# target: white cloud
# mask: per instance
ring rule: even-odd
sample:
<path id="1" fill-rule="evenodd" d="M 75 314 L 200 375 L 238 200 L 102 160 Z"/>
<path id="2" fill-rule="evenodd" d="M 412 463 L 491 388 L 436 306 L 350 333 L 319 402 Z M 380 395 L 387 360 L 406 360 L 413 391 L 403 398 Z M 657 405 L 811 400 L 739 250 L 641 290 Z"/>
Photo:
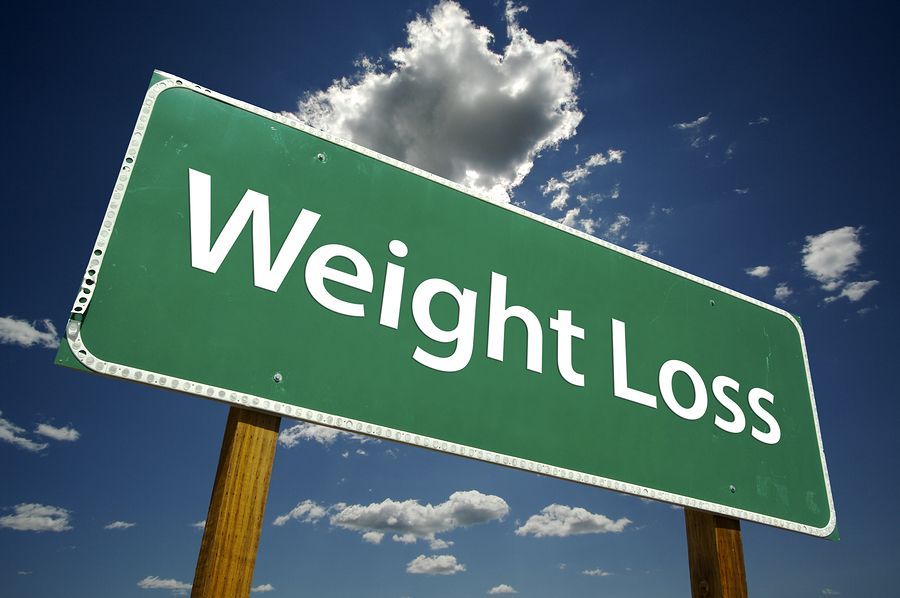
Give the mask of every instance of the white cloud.
<path id="1" fill-rule="evenodd" d="M 821 590 L 821 595 L 826 596 L 836 596 L 840 595 L 840 592 L 830 588 L 825 588 Z"/>
<path id="2" fill-rule="evenodd" d="M 540 187 L 541 192 L 545 196 L 553 194 L 553 198 L 550 205 L 551 209 L 563 210 L 566 206 L 570 195 L 570 186 L 567 182 L 560 181 L 552 176 L 545 184 Z"/>
<path id="3" fill-rule="evenodd" d="M 645 255 L 650 249 L 650 243 L 643 241 L 638 242 L 633 245 L 635 252 L 641 255 Z"/>
<path id="4" fill-rule="evenodd" d="M 626 236 L 626 230 L 630 223 L 631 219 L 623 214 L 618 214 L 615 221 L 610 226 L 604 236 L 608 239 L 617 240 L 623 240 Z"/>
<path id="5" fill-rule="evenodd" d="M 299 520 L 306 523 L 313 523 L 324 517 L 328 513 L 325 508 L 310 500 L 304 500 L 296 505 L 292 510 L 285 514 L 276 517 L 273 523 L 276 526 L 282 526 L 293 519 Z"/>
<path id="6" fill-rule="evenodd" d="M 373 531 L 369 531 L 362 534 L 362 539 L 366 542 L 372 544 L 380 544 L 385 534 L 382 532 Z"/>
<path id="7" fill-rule="evenodd" d="M 434 551 L 444 550 L 454 545 L 454 541 L 446 541 L 440 538 L 436 538 L 430 541 L 429 548 Z"/>
<path id="8" fill-rule="evenodd" d="M 274 586 L 268 583 L 262 584 L 251 588 L 251 593 L 259 593 L 270 592 L 275 590 Z"/>
<path id="9" fill-rule="evenodd" d="M 40 452 L 49 445 L 46 443 L 38 443 L 22 435 L 26 431 L 5 418 L 0 417 L 0 441 L 6 442 L 25 450 L 32 452 Z"/>
<path id="10" fill-rule="evenodd" d="M 164 579 L 157 576 L 148 576 L 137 582 L 138 587 L 145 589 L 158 589 L 171 590 L 177 593 L 181 593 L 191 589 L 193 585 L 173 579 Z"/>
<path id="11" fill-rule="evenodd" d="M 808 275 L 816 279 L 825 291 L 834 291 L 842 286 L 845 275 L 859 263 L 859 255 L 862 251 L 862 246 L 859 240 L 860 227 L 846 226 L 817 235 L 810 235 L 806 237 L 803 249 L 803 265 Z"/>
<path id="12" fill-rule="evenodd" d="M 51 532 L 60 532 L 72 529 L 70 522 L 70 511 L 64 508 L 34 503 L 22 503 L 14 507 L 15 514 L 0 517 L 0 527 L 22 531 Z"/>
<path id="13" fill-rule="evenodd" d="M 677 123 L 673 125 L 674 128 L 680 130 L 689 130 L 698 128 L 709 120 L 711 116 L 711 112 L 699 117 L 693 121 L 685 122 L 681 123 Z"/>
<path id="14" fill-rule="evenodd" d="M 565 215 L 562 219 L 556 220 L 564 225 L 569 227 L 576 228 L 577 226 L 578 217 L 580 213 L 580 207 L 576 207 L 567 211 Z"/>
<path id="15" fill-rule="evenodd" d="M 400 535 L 396 534 L 392 535 L 392 540 L 399 543 L 406 544 L 414 544 L 418 539 L 416 535 L 412 533 L 408 533 Z"/>
<path id="16" fill-rule="evenodd" d="M 552 504 L 542 509 L 540 514 L 532 515 L 525 524 L 515 530 L 515 534 L 521 536 L 532 535 L 536 537 L 565 537 L 576 535 L 599 533 L 621 533 L 632 521 L 624 517 L 614 521 L 604 515 L 591 513 L 583 508 L 579 507 L 573 507 L 557 504 Z"/>
<path id="17" fill-rule="evenodd" d="M 407 25 L 407 45 L 389 52 L 391 65 L 387 70 L 369 59 L 355 75 L 335 81 L 328 89 L 307 95 L 299 104 L 296 116 L 313 125 L 434 173 L 503 198 L 529 174 L 537 153 L 573 136 L 583 116 L 577 105 L 577 76 L 569 61 L 575 52 L 562 40 L 539 42 L 518 24 L 516 15 L 525 9 L 506 4 L 508 45 L 499 54 L 490 49 L 493 36 L 487 28 L 475 25 L 466 11 L 456 2 L 445 0 L 437 4 L 426 17 L 419 16 Z"/>
<path id="18" fill-rule="evenodd" d="M 458 572 L 466 570 L 466 566 L 462 564 L 458 564 L 456 557 L 449 555 L 439 555 L 428 557 L 424 555 L 420 555 L 407 564 L 406 571 L 411 574 L 440 575 L 452 575 Z"/>
<path id="19" fill-rule="evenodd" d="M 749 193 L 751 188 L 747 187 L 743 187 L 745 188 L 737 188 L 733 189 L 733 193 L 740 195 L 745 195 Z"/>
<path id="20" fill-rule="evenodd" d="M 860 300 L 873 288 L 880 282 L 877 280 L 847 283 L 839 295 L 825 298 L 825 302 L 829 303 L 845 297 L 851 302 L 856 302 Z"/>
<path id="21" fill-rule="evenodd" d="M 17 570 L 17 575 L 20 575 L 25 576 L 33 574 L 33 571 L 31 571 L 19 570 L 18 572 Z"/>
<path id="22" fill-rule="evenodd" d="M 6 317 L 0 317 L 0 343 L 9 344 L 15 344 L 27 347 L 35 346 L 54 349 L 59 346 L 58 332 L 50 319 L 44 319 L 34 323 L 11 316 Z M 43 324 L 44 331 L 38 329 L 38 324 Z"/>
<path id="23" fill-rule="evenodd" d="M 770 123 L 770 118 L 767 116 L 760 116 L 755 119 L 748 122 L 748 125 L 751 126 L 764 125 Z"/>
<path id="24" fill-rule="evenodd" d="M 404 541 L 411 538 L 433 540 L 435 535 L 458 528 L 502 519 L 510 512 L 507 503 L 500 497 L 472 490 L 453 493 L 448 500 L 437 505 L 422 505 L 417 500 L 395 501 L 391 499 L 367 505 L 335 505 L 330 521 L 333 526 L 362 532 L 373 531 L 393 533 L 395 541 Z"/>
<path id="25" fill-rule="evenodd" d="M 205 530 L 206 521 L 205 519 L 191 524 L 191 528 L 192 527 L 199 530 Z"/>
<path id="26" fill-rule="evenodd" d="M 588 177 L 595 168 L 614 163 L 621 164 L 625 151 L 609 148 L 607 152 L 594 154 L 573 169 L 562 173 L 563 180 L 559 180 L 555 177 L 551 177 L 540 189 L 544 196 L 553 195 L 550 208 L 564 210 L 570 197 L 570 189 L 571 185 Z M 578 195 L 577 198 L 582 205 L 597 197 L 601 200 L 607 197 L 618 200 L 621 188 L 617 182 L 608 196 L 600 194 L 594 194 L 590 196 Z"/>
<path id="27" fill-rule="evenodd" d="M 564 171 L 562 175 L 565 182 L 571 184 L 589 176 L 595 167 L 602 167 L 612 163 L 621 164 L 625 151 L 610 148 L 605 154 L 601 152 L 592 155 L 586 160 L 582 164 L 578 165 L 572 170 Z"/>
<path id="28" fill-rule="evenodd" d="M 512 594 L 517 594 L 518 592 L 511 586 L 507 584 L 501 584 L 492 588 L 487 592 L 489 595 Z"/>
<path id="29" fill-rule="evenodd" d="M 752 267 L 745 269 L 745 273 L 752 277 L 760 278 L 764 278 L 768 276 L 771 270 L 769 266 L 762 265 L 758 266 Z"/>
<path id="30" fill-rule="evenodd" d="M 58 428 L 51 425 L 42 423 L 37 426 L 35 433 L 59 441 L 77 441 L 80 437 L 80 433 L 72 427 L 66 427 Z"/>
<path id="31" fill-rule="evenodd" d="M 793 290 L 787 285 L 789 284 L 783 282 L 778 284 L 775 289 L 774 296 L 775 299 L 783 302 L 793 294 Z"/>
<path id="32" fill-rule="evenodd" d="M 104 526 L 104 529 L 111 530 L 128 529 L 135 526 L 136 524 L 132 522 L 118 521 L 114 521 Z"/>
<path id="33" fill-rule="evenodd" d="M 301 423 L 285 429 L 279 435 L 278 443 L 285 448 L 293 448 L 302 441 L 314 441 L 323 445 L 332 445 L 338 438 L 348 439 L 364 443 L 377 441 L 367 437 L 331 428 L 310 423 Z"/>
<path id="34" fill-rule="evenodd" d="M 683 132 L 687 137 L 691 147 L 696 149 L 708 144 L 717 138 L 717 133 L 712 133 L 708 134 L 704 132 L 705 126 L 711 118 L 711 112 L 692 121 L 673 124 L 672 128 Z"/>
<path id="35" fill-rule="evenodd" d="M 609 572 L 598 568 L 590 570 L 583 570 L 582 573 L 583 575 L 597 577 L 604 577 L 609 576 L 612 574 Z"/>

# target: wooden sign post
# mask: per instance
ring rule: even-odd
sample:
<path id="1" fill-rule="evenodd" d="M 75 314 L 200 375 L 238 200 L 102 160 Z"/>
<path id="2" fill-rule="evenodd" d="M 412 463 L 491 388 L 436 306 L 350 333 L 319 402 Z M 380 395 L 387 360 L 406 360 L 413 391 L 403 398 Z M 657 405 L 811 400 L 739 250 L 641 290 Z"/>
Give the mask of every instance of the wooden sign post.
<path id="1" fill-rule="evenodd" d="M 748 598 L 740 524 L 738 520 L 692 509 L 684 508 L 692 598 Z"/>
<path id="2" fill-rule="evenodd" d="M 191 596 L 195 598 L 244 598 L 249 597 L 280 424 L 280 417 L 232 406 L 229 412 L 213 489 L 194 578 Z"/>

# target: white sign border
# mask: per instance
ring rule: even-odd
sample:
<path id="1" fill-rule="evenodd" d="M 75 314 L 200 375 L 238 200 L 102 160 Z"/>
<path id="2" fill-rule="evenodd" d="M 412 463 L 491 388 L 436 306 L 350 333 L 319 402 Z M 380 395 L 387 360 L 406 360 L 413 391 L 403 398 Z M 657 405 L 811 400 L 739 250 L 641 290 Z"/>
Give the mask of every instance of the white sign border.
<path id="1" fill-rule="evenodd" d="M 543 217 L 527 211 L 511 203 L 499 202 L 483 194 L 410 165 L 306 125 L 289 116 L 274 113 L 210 90 L 200 85 L 161 71 L 154 73 L 164 78 L 149 87 L 134 129 L 79 292 L 72 309 L 72 318 L 66 326 L 66 339 L 75 357 L 88 369 L 101 374 L 174 390 L 282 416 L 286 416 L 355 433 L 368 435 L 616 491 L 785 529 L 818 537 L 828 537 L 836 528 L 836 517 L 814 396 L 804 335 L 796 318 L 784 310 Z M 81 335 L 80 317 L 87 311 L 110 237 L 156 100 L 166 89 L 187 89 L 354 151 L 544 224 L 776 313 L 790 320 L 796 328 L 800 339 L 813 416 L 830 512 L 830 519 L 825 527 L 819 528 L 681 495 L 485 450 L 295 406 L 265 398 L 102 360 L 91 353 Z"/>

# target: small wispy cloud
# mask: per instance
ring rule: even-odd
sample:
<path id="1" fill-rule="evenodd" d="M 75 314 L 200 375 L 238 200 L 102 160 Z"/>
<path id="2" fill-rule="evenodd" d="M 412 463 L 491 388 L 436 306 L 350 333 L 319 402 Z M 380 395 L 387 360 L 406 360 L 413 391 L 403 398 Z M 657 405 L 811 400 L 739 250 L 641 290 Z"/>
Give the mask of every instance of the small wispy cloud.
<path id="1" fill-rule="evenodd" d="M 748 122 L 748 126 L 756 126 L 768 124 L 770 121 L 770 117 L 762 115 Z"/>
<path id="2" fill-rule="evenodd" d="M 608 228 L 604 235 L 605 238 L 609 240 L 620 241 L 625 239 L 627 235 L 627 228 L 630 224 L 631 218 L 623 214 L 617 214 L 616 218 Z"/>
<path id="3" fill-rule="evenodd" d="M 595 569 L 587 570 L 583 570 L 581 573 L 584 575 L 594 577 L 604 577 L 611 576 L 611 573 L 602 569 L 597 568 Z"/>
<path id="4" fill-rule="evenodd" d="M 206 523 L 206 519 L 190 524 L 194 529 L 201 530 L 201 531 L 205 529 Z"/>
<path id="5" fill-rule="evenodd" d="M 21 531 L 48 532 L 61 532 L 71 530 L 71 512 L 64 508 L 36 503 L 22 503 L 13 507 L 14 513 L 0 517 L 0 527 Z"/>
<path id="6" fill-rule="evenodd" d="M 738 195 L 745 195 L 749 193 L 751 188 L 747 187 L 742 187 L 744 188 L 735 188 L 734 187 L 733 192 Z"/>
<path id="7" fill-rule="evenodd" d="M 109 530 L 120 530 L 129 529 L 135 526 L 136 524 L 132 522 L 120 521 L 114 521 L 104 526 L 104 529 Z"/>
<path id="8" fill-rule="evenodd" d="M 74 442 L 80 438 L 80 433 L 75 429 L 71 427 L 55 427 L 49 424 L 41 423 L 36 428 L 35 433 L 58 441 Z"/>
<path id="9" fill-rule="evenodd" d="M 137 582 L 137 586 L 143 589 L 159 589 L 172 591 L 174 595 L 187 595 L 187 592 L 192 589 L 192 584 L 172 579 L 161 578 L 157 576 L 148 576 Z"/>
<path id="10" fill-rule="evenodd" d="M 11 316 L 0 317 L 0 343 L 18 345 L 29 348 L 34 346 L 53 349 L 58 348 L 59 344 L 59 336 L 57 330 L 51 320 L 47 319 L 31 322 Z M 38 326 L 43 327 L 41 331 Z"/>
<path id="11" fill-rule="evenodd" d="M 711 112 L 699 117 L 692 121 L 688 121 L 674 124 L 673 128 L 684 131 L 697 129 L 707 122 L 708 122 L 711 116 Z"/>
<path id="12" fill-rule="evenodd" d="M 278 440 L 279 444 L 286 448 L 292 448 L 296 446 L 302 441 L 310 441 L 327 446 L 333 444 L 339 439 L 345 439 L 363 443 L 372 442 L 376 443 L 380 441 L 368 437 L 310 423 L 301 423 L 290 427 L 280 432 Z"/>
<path id="13" fill-rule="evenodd" d="M 297 520 L 308 523 L 313 523 L 326 516 L 327 512 L 325 508 L 311 500 L 304 500 L 298 504 L 286 514 L 276 517 L 273 523 L 276 526 L 283 526 L 291 520 Z"/>
<path id="14" fill-rule="evenodd" d="M 838 300 L 842 298 L 846 298 L 851 302 L 855 302 L 859 301 L 872 289 L 879 284 L 879 280 L 871 280 L 867 281 L 862 281 L 847 283 L 838 295 L 825 298 L 825 303 L 830 303 Z"/>
<path id="15" fill-rule="evenodd" d="M 573 168 L 562 173 L 562 180 L 552 177 L 539 188 L 543 196 L 553 196 L 550 205 L 550 209 L 562 210 L 566 208 L 571 194 L 571 186 L 587 178 L 596 168 L 614 164 L 621 164 L 625 153 L 623 150 L 609 148 L 606 153 L 597 153 L 590 156 L 582 163 Z M 620 192 L 620 186 L 617 182 L 609 194 L 578 195 L 577 199 L 582 204 L 588 203 L 592 199 L 602 199 L 607 198 L 618 199 Z"/>
<path id="16" fill-rule="evenodd" d="M 38 443 L 24 435 L 27 431 L 23 428 L 2 417 L 0 417 L 0 441 L 6 442 L 26 451 L 37 453 L 47 448 L 48 443 Z M 2 412 L 0 412 L 0 416 L 2 416 Z"/>

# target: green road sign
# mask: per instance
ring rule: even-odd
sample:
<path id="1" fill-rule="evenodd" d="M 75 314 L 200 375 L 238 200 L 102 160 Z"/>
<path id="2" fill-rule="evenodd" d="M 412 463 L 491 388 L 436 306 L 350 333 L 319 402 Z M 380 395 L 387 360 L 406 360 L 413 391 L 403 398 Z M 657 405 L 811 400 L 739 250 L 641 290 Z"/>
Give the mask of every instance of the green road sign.
<path id="1" fill-rule="evenodd" d="M 59 361 L 101 373 L 343 429 L 820 536 L 833 532 L 835 519 L 802 333 L 796 320 L 786 312 L 517 208 L 481 197 L 453 183 L 277 115 L 158 72 L 146 96 L 73 311 Z"/>

